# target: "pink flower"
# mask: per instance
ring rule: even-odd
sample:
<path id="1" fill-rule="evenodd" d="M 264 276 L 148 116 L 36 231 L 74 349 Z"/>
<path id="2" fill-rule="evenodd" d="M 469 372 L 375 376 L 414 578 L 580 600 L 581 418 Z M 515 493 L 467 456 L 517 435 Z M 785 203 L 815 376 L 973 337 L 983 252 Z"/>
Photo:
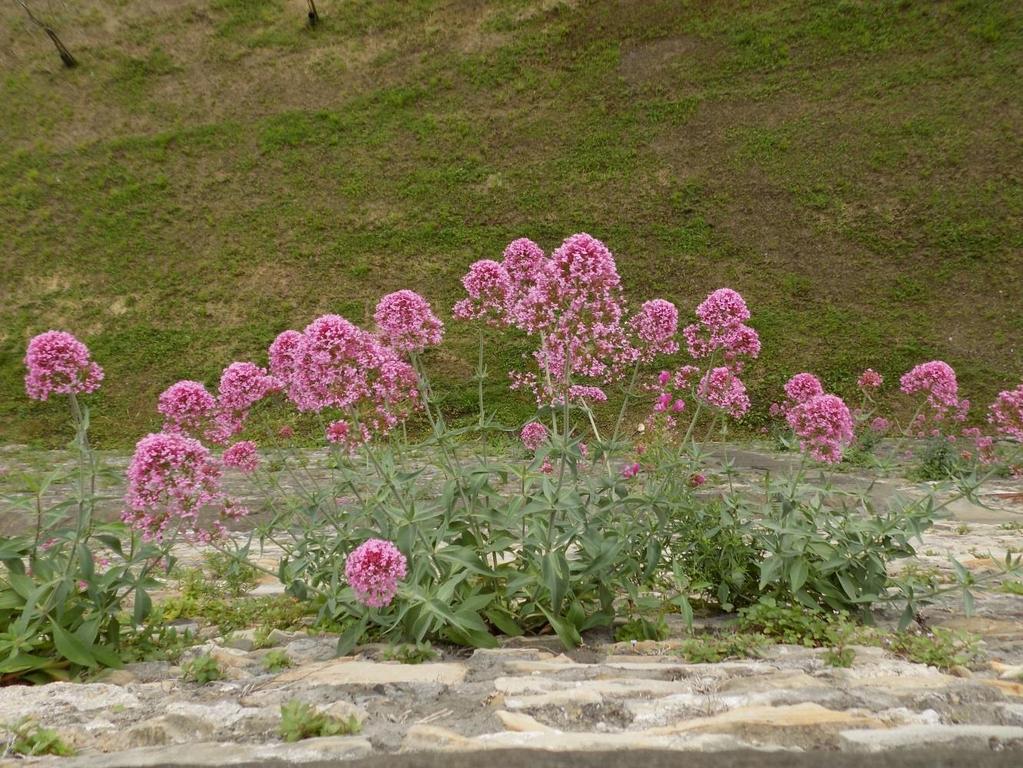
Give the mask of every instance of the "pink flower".
<path id="1" fill-rule="evenodd" d="M 183 380 L 175 383 L 162 392 L 159 397 L 157 410 L 164 418 L 163 431 L 168 432 L 181 432 L 196 436 L 202 435 L 209 428 L 216 414 L 216 400 L 201 382 Z"/>
<path id="2" fill-rule="evenodd" d="M 397 594 L 398 584 L 407 574 L 407 560 L 392 542 L 379 539 L 369 539 L 349 554 L 345 564 L 345 575 L 356 596 L 357 600 L 368 607 L 376 608 L 389 605 Z"/>
<path id="3" fill-rule="evenodd" d="M 394 350 L 381 344 L 378 339 L 337 315 L 324 315 L 307 326 L 295 357 L 296 365 L 289 396 L 301 411 L 321 411 L 328 408 L 336 408 L 358 417 L 362 425 L 381 435 L 386 434 L 418 404 L 418 383 L 414 368 L 398 358 Z"/>
<path id="4" fill-rule="evenodd" d="M 1023 441 L 1023 382 L 1013 390 L 1001 391 L 989 408 L 988 420 L 996 429 L 999 433 L 1019 441 Z"/>
<path id="5" fill-rule="evenodd" d="M 706 373 L 701 380 L 697 388 L 697 395 L 708 404 L 724 411 L 734 418 L 740 418 L 749 410 L 750 401 L 743 383 L 729 367 L 717 367 Z"/>
<path id="6" fill-rule="evenodd" d="M 270 373 L 282 384 L 287 386 L 294 374 L 295 366 L 295 358 L 302 341 L 302 334 L 294 330 L 285 330 L 277 336 L 270 346 L 268 352 Z"/>
<path id="7" fill-rule="evenodd" d="M 103 369 L 96 363 L 91 361 L 88 348 L 71 334 L 60 331 L 48 331 L 34 337 L 29 342 L 24 360 L 27 370 L 25 377 L 26 392 L 30 398 L 43 401 L 47 400 L 51 394 L 78 394 L 95 392 L 103 378 Z"/>
<path id="8" fill-rule="evenodd" d="M 520 438 L 524 446 L 531 451 L 536 451 L 548 438 L 548 430 L 543 424 L 534 421 L 525 425 L 521 431 Z"/>
<path id="9" fill-rule="evenodd" d="M 788 411 L 787 420 L 799 439 L 801 448 L 819 461 L 833 464 L 840 462 L 845 447 L 853 440 L 853 423 L 851 413 L 841 398 L 830 394 L 819 394 L 811 397 L 797 404 Z"/>
<path id="10" fill-rule="evenodd" d="M 900 390 L 906 394 L 914 394 L 922 392 L 927 395 L 927 403 L 932 410 L 935 418 L 940 419 L 951 409 L 959 409 L 958 386 L 954 370 L 944 361 L 930 361 L 916 366 L 900 378 Z"/>
<path id="11" fill-rule="evenodd" d="M 360 423 L 358 432 L 352 430 L 351 426 L 346 420 L 338 420 L 329 424 L 326 430 L 326 437 L 329 442 L 336 444 L 346 449 L 349 453 L 353 453 L 357 448 L 369 442 L 371 438 L 368 428 Z"/>
<path id="12" fill-rule="evenodd" d="M 127 470 L 126 509 L 122 516 L 123 521 L 142 533 L 146 539 L 162 540 L 167 534 L 179 529 L 187 534 L 196 534 L 199 511 L 204 507 L 223 505 L 224 499 L 220 486 L 221 476 L 219 468 L 207 449 L 197 440 L 181 434 L 162 432 L 148 435 L 139 441 Z"/>
<path id="13" fill-rule="evenodd" d="M 722 288 L 714 291 L 696 308 L 696 315 L 703 324 L 711 328 L 726 328 L 733 327 L 746 322 L 751 317 L 750 312 L 742 296 L 737 292 L 729 288 Z"/>
<path id="14" fill-rule="evenodd" d="M 596 379 L 598 384 L 618 379 L 625 366 L 637 360 L 640 353 L 631 345 L 624 323 L 624 299 L 614 258 L 604 244 L 587 234 L 581 233 L 568 237 L 549 259 L 542 258 L 527 247 L 523 261 L 529 263 L 528 277 L 505 264 L 515 286 L 515 296 L 508 313 L 508 322 L 531 336 L 539 337 L 540 343 L 533 356 L 543 375 L 519 374 L 512 377 L 516 387 L 528 386 L 535 394 L 539 403 L 548 404 L 563 397 L 566 382 L 575 377 Z"/>
<path id="15" fill-rule="evenodd" d="M 469 297 L 456 303 L 453 313 L 456 318 L 468 320 L 483 319 L 493 324 L 499 324 L 505 321 L 513 289 L 512 281 L 503 265 L 492 260 L 480 260 L 471 265 L 467 274 L 462 278 L 462 282 Z"/>
<path id="16" fill-rule="evenodd" d="M 443 324 L 435 315 L 426 299 L 414 291 L 403 289 L 382 297 L 378 303 L 374 314 L 374 318 L 382 338 L 387 344 L 400 353 L 421 353 L 426 347 L 440 344 L 443 333 Z"/>
<path id="17" fill-rule="evenodd" d="M 672 383 L 676 389 L 687 389 L 692 386 L 700 372 L 699 367 L 692 365 L 686 365 L 679 368 L 673 376 Z"/>
<path id="18" fill-rule="evenodd" d="M 872 369 L 868 368 L 862 372 L 858 380 L 858 387 L 862 390 L 876 389 L 881 387 L 884 378 L 878 373 Z"/>
<path id="19" fill-rule="evenodd" d="M 222 461 L 225 466 L 237 469 L 247 474 L 256 470 L 260 462 L 256 444 L 251 441 L 238 441 L 223 452 Z"/>
<path id="20" fill-rule="evenodd" d="M 679 312 L 673 303 L 661 299 L 654 299 L 644 303 L 637 314 L 631 319 L 630 325 L 637 339 L 637 347 L 642 351 L 642 359 L 648 361 L 658 354 L 673 354 L 678 351 L 679 345 L 675 338 L 678 331 Z"/>
<path id="21" fill-rule="evenodd" d="M 289 439 L 293 437 L 295 433 L 293 427 L 286 424 L 281 426 L 278 430 L 277 434 L 279 438 L 284 439 Z"/>
<path id="22" fill-rule="evenodd" d="M 810 373 L 805 372 L 794 375 L 784 386 L 784 390 L 789 401 L 789 408 L 816 396 L 824 394 L 823 386 L 817 377 Z"/>
<path id="23" fill-rule="evenodd" d="M 702 486 L 706 481 L 706 477 L 702 474 L 698 473 L 690 476 L 689 483 L 690 487 L 695 488 Z"/>
<path id="24" fill-rule="evenodd" d="M 718 351 L 722 352 L 724 362 L 738 372 L 742 370 L 744 357 L 757 358 L 761 349 L 761 342 L 756 331 L 743 323 L 751 316 L 742 296 L 732 289 L 722 288 L 713 292 L 697 307 L 696 312 L 699 322 L 688 326 L 682 331 L 690 355 L 696 359 L 705 358 Z"/>
<path id="25" fill-rule="evenodd" d="M 634 463 L 626 466 L 622 471 L 621 474 L 624 479 L 630 479 L 634 477 L 639 473 L 640 469 L 640 465 L 638 463 Z"/>
<path id="26" fill-rule="evenodd" d="M 890 423 L 888 419 L 878 416 L 873 419 L 870 423 L 870 430 L 878 434 L 885 434 L 890 428 Z"/>
<path id="27" fill-rule="evenodd" d="M 242 430 L 252 406 L 270 394 L 280 389 L 280 382 L 268 374 L 266 370 L 250 362 L 234 362 L 225 368 L 220 378 L 217 401 L 217 421 L 219 428 L 219 433 L 215 439 L 211 434 L 208 439 L 221 443 Z"/>
<path id="28" fill-rule="evenodd" d="M 545 269 L 547 258 L 542 249 L 534 242 L 526 238 L 520 238 L 511 242 L 505 249 L 502 259 L 502 265 L 513 285 L 512 298 L 516 300 L 521 298 L 536 282 L 538 277 Z"/>

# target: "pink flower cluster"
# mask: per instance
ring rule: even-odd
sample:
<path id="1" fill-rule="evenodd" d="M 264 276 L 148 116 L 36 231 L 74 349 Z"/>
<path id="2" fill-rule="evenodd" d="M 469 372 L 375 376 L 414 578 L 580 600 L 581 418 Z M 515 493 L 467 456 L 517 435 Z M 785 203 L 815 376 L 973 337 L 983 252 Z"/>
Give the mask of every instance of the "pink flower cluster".
<path id="1" fill-rule="evenodd" d="M 326 429 L 326 437 L 328 441 L 340 446 L 351 454 L 359 447 L 368 443 L 371 439 L 370 431 L 365 424 L 359 424 L 357 430 L 353 430 L 349 421 L 341 419 L 330 423 Z"/>
<path id="2" fill-rule="evenodd" d="M 246 474 L 253 472 L 258 468 L 260 461 L 256 444 L 251 441 L 239 441 L 230 446 L 223 454 L 222 459 L 224 466 L 237 469 Z"/>
<path id="3" fill-rule="evenodd" d="M 791 407 L 816 396 L 824 394 L 824 388 L 819 379 L 811 373 L 804 372 L 795 375 L 788 380 L 784 386 L 784 390 Z"/>
<path id="4" fill-rule="evenodd" d="M 541 403 L 547 404 L 593 391 L 566 389 L 566 382 L 575 377 L 595 379 L 599 385 L 616 380 L 627 365 L 677 351 L 678 310 L 669 302 L 660 299 L 646 302 L 635 316 L 627 320 L 625 303 L 614 257 L 602 242 L 583 232 L 566 239 L 548 258 L 536 243 L 524 238 L 513 241 L 505 250 L 501 263 L 485 259 L 472 264 L 462 282 L 469 297 L 456 303 L 453 314 L 458 319 L 481 319 L 492 325 L 514 327 L 539 338 L 539 345 L 533 356 L 544 376 L 527 373 L 513 373 L 513 388 L 529 388 Z"/>
<path id="5" fill-rule="evenodd" d="M 723 411 L 733 418 L 740 418 L 750 409 L 750 401 L 745 386 L 733 370 L 729 367 L 721 366 L 713 369 L 704 374 L 697 387 L 697 396 L 706 403 Z"/>
<path id="6" fill-rule="evenodd" d="M 1002 391 L 997 395 L 995 401 L 990 405 L 988 420 L 996 429 L 1000 433 L 1015 440 L 1023 442 L 1023 382 L 1014 389 Z"/>
<path id="7" fill-rule="evenodd" d="M 397 352 L 405 354 L 420 353 L 427 347 L 440 344 L 443 333 L 443 325 L 433 312 L 428 302 L 419 294 L 407 289 L 403 289 L 382 297 L 377 305 L 374 316 L 382 340 Z"/>
<path id="8" fill-rule="evenodd" d="M 164 418 L 163 431 L 168 432 L 178 432 L 191 435 L 204 435 L 215 442 L 220 442 L 220 430 L 216 428 L 217 401 L 201 382 L 182 380 L 170 386 L 159 395 L 157 410 Z"/>
<path id="9" fill-rule="evenodd" d="M 883 381 L 883 377 L 877 372 L 872 369 L 868 368 L 861 373 L 857 383 L 859 388 L 865 392 L 869 390 L 881 388 Z"/>
<path id="10" fill-rule="evenodd" d="M 723 362 L 738 373 L 742 370 L 745 358 L 757 359 L 761 349 L 761 343 L 757 332 L 745 323 L 750 317 L 749 309 L 741 295 L 730 288 L 721 288 L 711 293 L 696 309 L 698 323 L 687 326 L 683 331 L 689 353 L 695 359 L 706 358 L 715 353 L 721 353 Z"/>
<path id="11" fill-rule="evenodd" d="M 921 393 L 926 394 L 925 408 L 920 411 L 910 428 L 921 435 L 927 432 L 927 424 L 943 421 L 950 413 L 956 422 L 965 420 L 970 404 L 968 400 L 958 398 L 958 385 L 956 375 L 952 367 L 942 361 L 931 361 L 916 366 L 900 378 L 900 388 L 903 393 L 911 395 Z M 940 434 L 936 427 L 930 430 L 931 434 Z"/>
<path id="12" fill-rule="evenodd" d="M 88 348 L 71 334 L 60 331 L 47 331 L 32 338 L 27 347 L 24 363 L 27 368 L 25 379 L 26 392 L 30 398 L 43 401 L 47 400 L 51 394 L 75 394 L 90 393 L 97 390 L 103 378 L 103 369 L 91 360 Z"/>
<path id="13" fill-rule="evenodd" d="M 505 322 L 507 312 L 514 290 L 512 280 L 505 266 L 493 260 L 486 259 L 475 262 L 471 265 L 467 274 L 462 279 L 462 283 L 469 297 L 456 302 L 453 311 L 453 316 L 458 319 L 469 320 L 483 320 L 492 325 L 500 325 Z"/>
<path id="14" fill-rule="evenodd" d="M 849 409 L 840 397 L 830 394 L 816 394 L 797 404 L 788 411 L 787 420 L 800 441 L 801 448 L 819 461 L 833 464 L 841 461 L 844 450 L 853 440 L 853 421 Z"/>
<path id="15" fill-rule="evenodd" d="M 366 606 L 375 608 L 389 605 L 393 600 L 397 592 L 398 584 L 407 574 L 407 560 L 393 543 L 380 539 L 369 539 L 349 554 L 345 564 L 345 575 L 358 600 Z"/>
<path id="16" fill-rule="evenodd" d="M 281 383 L 264 369 L 250 362 L 234 362 L 224 369 L 220 378 L 217 401 L 217 422 L 224 440 L 242 431 L 251 407 L 270 394 L 281 389 Z"/>
<path id="17" fill-rule="evenodd" d="M 127 470 L 126 509 L 122 516 L 123 521 L 142 533 L 147 540 L 161 540 L 177 531 L 203 538 L 215 534 L 199 529 L 199 512 L 206 507 L 228 508 L 221 487 L 221 471 L 208 449 L 197 440 L 182 434 L 161 432 L 147 435 L 138 442 Z M 223 532 L 222 524 L 213 523 L 214 533 Z"/>
<path id="18" fill-rule="evenodd" d="M 283 382 L 288 395 L 300 411 L 319 411 L 334 408 L 344 411 L 374 433 L 385 434 L 406 417 L 418 402 L 418 381 L 414 369 L 390 347 L 338 315 L 325 315 L 309 323 L 288 357 L 289 364 L 278 363 L 279 370 L 291 369 L 291 376 Z M 401 343 L 412 344 L 412 335 L 400 333 L 396 323 L 392 329 Z M 333 440 L 339 442 L 340 435 L 336 429 Z M 424 325 L 420 329 L 425 335 L 429 333 Z"/>
<path id="19" fill-rule="evenodd" d="M 673 303 L 661 299 L 655 299 L 643 303 L 639 311 L 630 322 L 642 360 L 647 363 L 659 354 L 673 354 L 678 351 L 679 345 L 675 338 L 678 331 L 679 312 Z"/>
<path id="20" fill-rule="evenodd" d="M 535 451 L 548 440 L 548 430 L 543 424 L 534 421 L 527 424 L 523 427 L 520 433 L 520 439 L 527 450 L 531 451 Z"/>
<path id="21" fill-rule="evenodd" d="M 802 372 L 791 377 L 784 386 L 785 400 L 781 403 L 773 403 L 770 407 L 770 413 L 772 417 L 786 418 L 788 413 L 797 405 L 815 396 L 824 394 L 824 389 L 822 384 L 816 376 L 807 372 Z"/>

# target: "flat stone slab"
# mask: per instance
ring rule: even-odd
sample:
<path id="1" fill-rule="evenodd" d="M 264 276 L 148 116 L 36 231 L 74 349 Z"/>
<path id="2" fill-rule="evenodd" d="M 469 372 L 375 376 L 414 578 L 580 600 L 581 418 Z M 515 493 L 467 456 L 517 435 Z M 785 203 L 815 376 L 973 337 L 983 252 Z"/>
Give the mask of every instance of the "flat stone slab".
<path id="1" fill-rule="evenodd" d="M 326 761 L 345 760 L 369 756 L 373 750 L 369 741 L 356 737 L 347 736 L 309 739 L 291 744 L 269 744 L 201 743 L 164 747 L 150 747 L 110 754 L 102 754 L 64 760 L 50 764 L 66 768 L 157 768 L 163 766 L 186 766 L 197 768 L 211 768 L 275 762 L 286 764 L 318 763 Z"/>
<path id="2" fill-rule="evenodd" d="M 844 731 L 839 734 L 839 746 L 844 751 L 866 753 L 903 749 L 912 749 L 942 745 L 962 749 L 1017 749 L 1023 751 L 1023 727 L 984 725 L 912 725 L 885 730 L 854 730 Z"/>
<path id="3" fill-rule="evenodd" d="M 301 683 L 307 685 L 361 685 L 435 683 L 447 685 L 457 685 L 464 681 L 467 671 L 464 665 L 456 663 L 436 663 L 410 664 L 369 662 L 342 658 L 330 661 L 305 665 L 298 669 L 283 673 L 276 678 L 276 683 Z"/>

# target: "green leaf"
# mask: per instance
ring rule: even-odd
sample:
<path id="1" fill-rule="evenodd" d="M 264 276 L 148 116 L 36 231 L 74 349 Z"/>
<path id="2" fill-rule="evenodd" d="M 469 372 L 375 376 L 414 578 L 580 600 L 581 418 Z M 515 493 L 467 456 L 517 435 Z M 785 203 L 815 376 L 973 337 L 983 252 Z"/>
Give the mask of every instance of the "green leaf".
<path id="1" fill-rule="evenodd" d="M 133 622 L 135 626 L 140 626 L 150 614 L 152 607 L 152 600 L 141 584 L 136 586 L 134 597 L 133 616 Z"/>
<path id="2" fill-rule="evenodd" d="M 360 620 L 350 627 L 339 637 L 336 648 L 336 656 L 346 656 L 360 641 L 364 634 L 368 624 L 368 616 L 363 616 Z"/>
<path id="3" fill-rule="evenodd" d="M 798 593 L 807 580 L 808 572 L 808 566 L 805 559 L 802 558 L 795 561 L 789 571 L 789 579 L 790 587 L 793 593 Z"/>
<path id="4" fill-rule="evenodd" d="M 56 649 L 63 657 L 76 664 L 87 667 L 94 667 L 98 665 L 95 657 L 88 647 L 72 634 L 68 632 L 55 622 L 51 620 L 50 624 Z"/>
<path id="5" fill-rule="evenodd" d="M 511 617 L 499 609 L 491 609 L 484 612 L 484 614 L 491 623 L 504 634 L 511 637 L 515 637 L 523 635 L 523 631 Z"/>

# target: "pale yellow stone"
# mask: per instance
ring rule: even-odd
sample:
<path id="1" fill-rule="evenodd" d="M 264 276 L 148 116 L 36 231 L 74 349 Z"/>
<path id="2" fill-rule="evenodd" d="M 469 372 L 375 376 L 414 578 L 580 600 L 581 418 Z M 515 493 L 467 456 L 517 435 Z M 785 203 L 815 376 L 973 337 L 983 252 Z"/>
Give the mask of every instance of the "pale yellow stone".
<path id="1" fill-rule="evenodd" d="M 856 713 L 831 710 L 814 703 L 803 703 L 795 705 L 775 706 L 756 706 L 740 707 L 714 716 L 683 721 L 671 726 L 649 729 L 643 733 L 658 735 L 669 735 L 688 732 L 728 732 L 738 726 L 754 726 L 776 728 L 787 728 L 817 726 L 826 726 L 846 728 L 881 728 L 885 725 L 875 718 Z"/>
<path id="2" fill-rule="evenodd" d="M 511 712 L 503 710 L 499 710 L 494 713 L 507 731 L 518 732 L 553 732 L 553 729 L 541 723 L 531 716 L 517 712 Z"/>
<path id="3" fill-rule="evenodd" d="M 330 685 L 372 685 L 394 683 L 438 683 L 448 685 L 455 685 L 463 682 L 466 675 L 466 667 L 456 663 L 430 663 L 413 665 L 396 663 L 379 663 L 342 658 L 325 662 L 304 665 L 284 673 L 276 678 L 278 683 L 296 683 Z"/>

